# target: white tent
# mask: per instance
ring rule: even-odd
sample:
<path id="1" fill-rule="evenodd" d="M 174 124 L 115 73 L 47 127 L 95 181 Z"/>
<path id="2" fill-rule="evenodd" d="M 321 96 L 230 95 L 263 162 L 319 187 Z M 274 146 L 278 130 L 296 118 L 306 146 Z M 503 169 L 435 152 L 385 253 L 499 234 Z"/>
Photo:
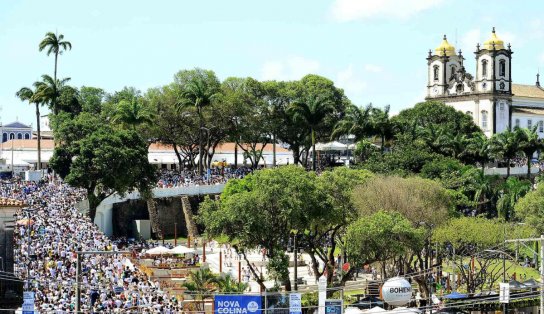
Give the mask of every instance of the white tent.
<path id="1" fill-rule="evenodd" d="M 155 255 L 167 254 L 171 254 L 171 250 L 163 246 L 157 246 L 157 247 L 150 249 L 146 251 L 146 254 Z"/>
<path id="2" fill-rule="evenodd" d="M 386 310 L 378 306 L 376 306 L 368 310 L 364 311 L 365 314 L 370 313 L 382 313 L 387 312 Z"/>
<path id="3" fill-rule="evenodd" d="M 170 250 L 171 255 L 172 254 L 182 254 L 191 253 L 195 253 L 195 249 L 186 247 L 186 246 L 179 245 Z"/>
<path id="4" fill-rule="evenodd" d="M 422 311 L 416 308 L 398 307 L 390 311 L 388 311 L 389 313 L 402 314 L 418 314 L 422 312 Z"/>
<path id="5" fill-rule="evenodd" d="M 317 143 L 316 146 L 316 151 L 342 151 L 347 149 L 349 147 L 348 146 L 339 142 L 335 141 L 327 143 Z"/>

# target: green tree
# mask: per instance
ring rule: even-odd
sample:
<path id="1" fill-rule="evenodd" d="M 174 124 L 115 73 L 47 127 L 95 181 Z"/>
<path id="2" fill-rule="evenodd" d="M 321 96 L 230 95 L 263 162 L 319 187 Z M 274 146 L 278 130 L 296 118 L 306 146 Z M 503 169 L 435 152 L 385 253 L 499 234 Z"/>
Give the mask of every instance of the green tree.
<path id="1" fill-rule="evenodd" d="M 297 100 L 291 104 L 289 109 L 293 115 L 295 121 L 298 121 L 309 129 L 311 138 L 311 144 L 313 153 L 312 158 L 312 168 L 315 172 L 317 168 L 317 156 L 315 148 L 316 140 L 316 130 L 320 125 L 328 114 L 334 110 L 334 104 L 324 97 L 316 96 Z"/>
<path id="2" fill-rule="evenodd" d="M 372 108 L 370 117 L 373 133 L 380 138 L 382 155 L 385 150 L 386 141 L 391 139 L 393 135 L 393 125 L 391 120 L 389 116 L 390 106 L 388 105 L 383 108 L 385 109 L 376 108 Z"/>
<path id="3" fill-rule="evenodd" d="M 468 160 L 472 160 L 480 164 L 483 173 L 485 169 L 485 165 L 491 160 L 490 153 L 490 142 L 486 135 L 481 132 L 475 132 L 472 136 L 468 142 L 467 146 L 462 159 L 466 161 Z"/>
<path id="4" fill-rule="evenodd" d="M 189 273 L 189 279 L 183 286 L 190 292 L 194 294 L 194 299 L 197 301 L 201 301 L 196 303 L 197 311 L 204 311 L 205 301 L 208 298 L 212 297 L 212 292 L 216 289 L 218 281 L 218 277 L 214 274 L 213 274 L 209 268 L 200 268 L 199 270 L 193 271 Z"/>
<path id="5" fill-rule="evenodd" d="M 520 198 L 518 202 L 515 204 L 514 209 L 515 217 L 525 222 L 529 225 L 533 227 L 537 230 L 538 234 L 544 234 L 544 184 L 538 184 L 536 189 L 527 193 L 524 197 Z"/>
<path id="6" fill-rule="evenodd" d="M 37 132 L 37 151 L 38 155 L 37 160 L 37 170 L 41 170 L 41 142 L 40 109 L 40 105 L 43 104 L 43 98 L 40 97 L 35 82 L 35 88 L 33 91 L 31 88 L 25 87 L 21 88 L 15 95 L 23 101 L 27 101 L 31 104 L 35 105 Z"/>
<path id="7" fill-rule="evenodd" d="M 520 139 L 518 133 L 507 130 L 500 133 L 495 134 L 491 137 L 490 142 L 490 151 L 492 155 L 495 159 L 501 159 L 507 162 L 507 174 L 506 178 L 510 177 L 510 172 L 511 160 L 519 155 L 520 149 Z"/>
<path id="8" fill-rule="evenodd" d="M 218 287 L 219 292 L 224 293 L 235 293 L 242 294 L 247 290 L 249 286 L 247 283 L 239 282 L 229 274 L 228 274 L 220 276 L 216 279 L 216 283 Z"/>
<path id="9" fill-rule="evenodd" d="M 346 247 L 351 262 L 357 265 L 363 265 L 381 261 L 382 269 L 382 278 L 386 276 L 385 262 L 395 257 L 406 254 L 412 250 L 416 251 L 421 249 L 423 245 L 424 230 L 414 227 L 410 221 L 397 212 L 378 211 L 369 216 L 361 218 L 349 225 L 347 229 L 346 242 Z"/>
<path id="10" fill-rule="evenodd" d="M 56 116 L 60 110 L 57 101 L 70 78 L 58 79 L 51 78 L 49 75 L 42 75 L 42 81 L 35 82 L 35 86 L 37 89 L 37 93 L 41 99 L 42 98 L 45 103 L 49 104 L 49 107 L 53 112 Z"/>
<path id="11" fill-rule="evenodd" d="M 118 103 L 112 122 L 120 124 L 136 130 L 136 127 L 143 124 L 152 124 L 153 122 L 152 114 L 148 109 L 142 102 L 135 99 L 131 101 L 122 100 Z"/>
<path id="12" fill-rule="evenodd" d="M 258 171 L 239 180 L 229 180 L 218 202 L 208 199 L 200 205 L 198 219 L 205 227 L 206 233 L 211 237 L 226 235 L 230 243 L 236 243 L 238 251 L 247 262 L 246 251 L 259 246 L 265 248 L 270 259 L 278 262 L 269 265 L 269 268 L 275 266 L 280 267 L 269 271 L 282 275 L 279 280 L 286 283 L 286 289 L 290 291 L 290 284 L 286 264 L 281 262 L 286 258 L 285 251 L 289 236 L 292 230 L 305 230 L 314 217 L 325 214 L 327 199 L 320 189 L 314 173 L 295 166 L 288 166 Z M 263 289 L 265 288 L 257 269 L 248 262 L 248 267 Z"/>
<path id="13" fill-rule="evenodd" d="M 76 139 L 74 135 L 63 135 L 60 139 L 64 145 L 57 146 L 53 157 L 50 161 L 52 168 L 60 174 L 65 174 L 64 180 L 70 185 L 86 189 L 89 202 L 89 217 L 94 220 L 96 209 L 102 200 L 115 193 L 122 195 L 128 191 L 137 190 L 144 193 L 153 187 L 156 181 L 156 175 L 154 167 L 148 163 L 148 144 L 138 133 L 131 130 L 120 130 L 111 128 L 110 126 L 95 119 L 96 125 L 88 125 L 89 122 L 81 121 L 89 116 L 85 115 L 77 118 L 77 123 L 64 122 L 68 125 L 59 126 L 57 133 L 68 130 L 78 125 L 85 125 L 89 133 L 82 133 L 86 130 L 78 130 L 80 137 Z"/>
<path id="14" fill-rule="evenodd" d="M 40 42 L 39 47 L 39 51 L 44 51 L 42 50 L 47 49 L 47 53 L 48 57 L 52 52 L 55 55 L 54 72 L 53 80 L 56 81 L 57 79 L 57 70 L 58 56 L 62 54 L 65 50 L 71 50 L 72 46 L 70 42 L 64 40 L 64 35 L 62 34 L 57 35 L 57 33 L 47 32 L 44 39 Z"/>
<path id="15" fill-rule="evenodd" d="M 527 160 L 527 178 L 531 180 L 531 160 L 535 152 L 543 148 L 544 146 L 537 133 L 537 129 L 538 125 L 535 125 L 532 129 L 524 128 L 516 128 L 514 132 L 515 132 L 518 138 L 519 142 L 519 150 L 523 152 Z"/>
<path id="16" fill-rule="evenodd" d="M 218 95 L 220 91 L 220 83 L 213 71 L 198 69 L 188 70 L 178 72 L 175 77 L 175 81 L 181 88 L 181 97 L 178 103 L 178 108 L 180 109 L 187 106 L 194 106 L 197 111 L 199 122 L 199 152 L 198 171 L 199 175 L 203 175 L 203 156 L 204 152 L 203 147 L 204 114 L 203 112 L 204 108 L 210 105 Z"/>
<path id="17" fill-rule="evenodd" d="M 531 190 L 531 182 L 526 180 L 521 180 L 515 177 L 511 177 L 506 180 L 502 186 L 501 195 L 497 202 L 497 213 L 498 217 L 508 220 L 512 219 L 515 204 L 524 196 Z"/>
<path id="18" fill-rule="evenodd" d="M 355 136 L 355 141 L 363 140 L 368 137 L 371 133 L 372 127 L 371 115 L 372 109 L 372 104 L 367 105 L 369 106 L 363 107 L 358 107 L 354 105 L 349 105 L 346 110 L 346 115 L 335 126 L 331 138 L 338 138 L 345 135 L 351 135 Z"/>

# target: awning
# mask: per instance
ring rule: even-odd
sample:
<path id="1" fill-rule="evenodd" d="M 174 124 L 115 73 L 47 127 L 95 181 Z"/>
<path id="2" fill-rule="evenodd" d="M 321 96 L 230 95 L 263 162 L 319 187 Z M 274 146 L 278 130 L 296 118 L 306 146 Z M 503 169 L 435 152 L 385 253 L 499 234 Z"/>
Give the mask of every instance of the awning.
<path id="1" fill-rule="evenodd" d="M 144 253 L 151 255 L 152 255 L 171 254 L 171 250 L 163 246 L 158 246 L 156 247 L 148 250 Z"/>
<path id="2" fill-rule="evenodd" d="M 181 245 L 180 245 L 168 251 L 172 254 L 180 254 L 195 253 L 195 249 L 186 247 Z"/>

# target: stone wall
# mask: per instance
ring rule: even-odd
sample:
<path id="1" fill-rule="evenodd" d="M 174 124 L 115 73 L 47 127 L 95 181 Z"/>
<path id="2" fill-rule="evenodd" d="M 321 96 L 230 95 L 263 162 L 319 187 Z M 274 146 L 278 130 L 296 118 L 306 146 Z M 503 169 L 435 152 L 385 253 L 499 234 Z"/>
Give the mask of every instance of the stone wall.
<path id="1" fill-rule="evenodd" d="M 137 199 L 130 199 L 123 202 L 113 204 L 112 218 L 113 232 L 113 237 L 124 236 L 132 237 L 134 233 L 133 221 L 141 219 L 144 220 L 149 220 L 149 214 L 147 208 L 147 204 L 145 200 Z M 187 237 L 187 231 L 181 201 L 181 197 L 167 197 L 165 198 L 155 198 L 159 216 L 159 223 L 166 238 L 174 238 L 175 223 L 177 223 L 177 237 Z M 193 214 L 197 215 L 199 203 L 203 200 L 204 196 L 189 196 Z"/>

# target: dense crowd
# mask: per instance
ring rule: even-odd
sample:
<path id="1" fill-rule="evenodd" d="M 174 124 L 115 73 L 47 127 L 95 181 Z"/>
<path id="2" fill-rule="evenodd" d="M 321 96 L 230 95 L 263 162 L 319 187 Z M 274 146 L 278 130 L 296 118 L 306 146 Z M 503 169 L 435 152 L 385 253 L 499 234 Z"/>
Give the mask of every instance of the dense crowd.
<path id="1" fill-rule="evenodd" d="M 35 292 L 35 306 L 40 313 L 74 313 L 76 298 L 75 292 L 76 280 L 76 251 L 103 251 L 134 250 L 147 245 L 143 242 L 132 242 L 125 239 L 109 239 L 85 216 L 78 211 L 76 204 L 84 198 L 84 191 L 66 186 L 51 177 L 42 182 L 36 183 L 13 180 L 0 182 L 0 192 L 3 197 L 8 197 L 26 201 L 27 207 L 17 215 L 18 224 L 15 234 L 15 273 L 24 280 L 30 278 L 31 289 Z M 182 303 L 174 298 L 170 298 L 161 291 L 157 283 L 151 282 L 147 276 L 131 263 L 129 256 L 118 254 L 109 255 L 83 255 L 81 266 L 81 311 L 88 313 L 110 312 L 181 313 Z"/>
<path id="2" fill-rule="evenodd" d="M 210 169 L 201 177 L 196 170 L 175 170 L 161 169 L 159 172 L 159 179 L 157 183 L 157 187 L 162 188 L 183 187 L 221 184 L 226 183 L 229 179 L 238 178 L 242 178 L 253 171 L 250 168 L 244 167 L 233 169 L 227 167 L 223 168 L 214 168 Z"/>

